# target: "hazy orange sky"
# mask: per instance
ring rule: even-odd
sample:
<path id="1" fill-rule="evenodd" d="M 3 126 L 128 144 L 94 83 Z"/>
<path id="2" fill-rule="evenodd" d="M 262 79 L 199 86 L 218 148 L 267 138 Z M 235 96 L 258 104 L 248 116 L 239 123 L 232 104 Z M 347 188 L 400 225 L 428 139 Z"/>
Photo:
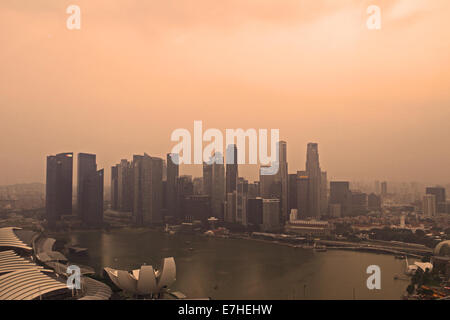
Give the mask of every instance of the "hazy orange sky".
<path id="1" fill-rule="evenodd" d="M 194 120 L 202 120 L 205 128 L 279 128 L 281 137 L 288 142 L 289 172 L 304 169 L 307 142 L 318 142 L 322 169 L 327 170 L 330 179 L 370 179 L 446 183 L 450 182 L 450 1 L 446 0 L 177 0 L 111 0 L 31 1 L 1 0 L 0 5 L 0 185 L 34 181 L 45 182 L 45 155 L 71 151 L 96 153 L 99 167 L 106 169 L 108 185 L 111 165 L 138 152 L 162 157 L 171 150 L 170 133 L 177 128 L 192 129 Z M 372 32 L 366 28 L 366 8 L 373 3 L 382 9 L 382 30 Z M 81 30 L 66 30 L 66 9 L 71 3 L 81 7 Z M 244 171 L 251 179 L 256 178 L 257 168 L 248 168 Z M 182 173 L 202 173 L 197 168 L 183 168 Z"/>

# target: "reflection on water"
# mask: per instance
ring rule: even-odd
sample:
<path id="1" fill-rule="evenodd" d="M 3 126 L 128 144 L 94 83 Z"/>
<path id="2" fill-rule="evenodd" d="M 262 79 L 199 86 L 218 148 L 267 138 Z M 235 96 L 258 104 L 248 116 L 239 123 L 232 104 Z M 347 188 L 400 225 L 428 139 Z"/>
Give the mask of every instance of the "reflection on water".
<path id="1" fill-rule="evenodd" d="M 209 297 L 217 299 L 353 299 L 353 291 L 358 299 L 399 299 L 408 283 L 404 281 L 393 280 L 394 275 L 403 272 L 404 262 L 396 259 L 392 256 L 346 251 L 313 252 L 309 250 L 247 240 L 223 239 L 209 238 L 200 236 L 172 235 L 144 229 L 125 229 L 109 232 L 90 231 L 69 233 L 67 239 L 89 249 L 89 255 L 85 257 L 71 257 L 71 261 L 92 266 L 99 272 L 106 266 L 114 268 L 131 270 L 145 264 L 159 266 L 163 257 L 174 256 L 177 264 L 177 280 L 173 288 L 181 291 L 191 298 Z M 381 266 L 382 290 L 369 291 L 366 286 L 367 275 L 366 268 L 372 264 Z"/>

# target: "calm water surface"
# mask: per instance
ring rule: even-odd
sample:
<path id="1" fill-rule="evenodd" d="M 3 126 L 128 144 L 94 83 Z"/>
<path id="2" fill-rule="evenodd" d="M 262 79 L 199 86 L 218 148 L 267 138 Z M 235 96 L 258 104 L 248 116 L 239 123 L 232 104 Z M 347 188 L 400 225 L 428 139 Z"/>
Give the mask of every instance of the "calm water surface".
<path id="1" fill-rule="evenodd" d="M 353 299 L 353 291 L 358 299 L 399 299 L 409 282 L 393 279 L 395 274 L 401 274 L 404 269 L 404 261 L 396 259 L 393 256 L 359 252 L 330 250 L 326 252 L 318 252 L 275 244 L 246 240 L 208 238 L 203 236 L 173 235 L 142 229 L 122 229 L 109 232 L 93 231 L 72 232 L 64 236 L 70 242 L 89 249 L 88 257 L 79 257 L 69 256 L 69 260 L 94 267 L 99 274 L 105 266 L 120 269 L 130 270 L 138 268 L 144 263 L 159 266 L 162 258 L 174 256 L 177 267 L 177 280 L 172 288 L 183 292 L 190 298 L 210 297 L 217 299 Z M 381 267 L 382 285 L 381 290 L 368 290 L 366 286 L 367 275 L 366 268 L 370 265 L 377 265 Z"/>

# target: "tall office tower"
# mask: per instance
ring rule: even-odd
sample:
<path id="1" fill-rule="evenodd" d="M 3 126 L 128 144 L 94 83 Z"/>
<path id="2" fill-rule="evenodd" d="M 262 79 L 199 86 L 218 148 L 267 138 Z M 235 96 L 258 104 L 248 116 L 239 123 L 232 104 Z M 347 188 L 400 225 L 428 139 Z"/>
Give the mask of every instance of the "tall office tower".
<path id="1" fill-rule="evenodd" d="M 376 193 L 372 193 L 368 195 L 368 209 L 373 211 L 377 211 L 381 210 L 381 197 L 375 194 Z"/>
<path id="2" fill-rule="evenodd" d="M 238 178 L 237 192 L 236 207 L 236 222 L 245 225 L 247 225 L 247 209 L 248 189 L 248 185 L 249 187 L 248 181 L 241 177 L 242 178 Z"/>
<path id="3" fill-rule="evenodd" d="M 327 172 L 322 170 L 321 175 L 321 190 L 320 194 L 321 202 L 320 200 L 321 215 L 327 215 L 328 213 L 328 187 Z"/>
<path id="4" fill-rule="evenodd" d="M 249 183 L 248 188 L 248 197 L 251 198 L 256 198 L 260 196 L 259 187 L 259 183 L 260 182 L 256 181 L 253 183 Z"/>
<path id="5" fill-rule="evenodd" d="M 433 194 L 426 194 L 423 198 L 423 213 L 425 217 L 433 217 L 435 214 L 436 216 L 436 196 Z"/>
<path id="6" fill-rule="evenodd" d="M 248 226 L 254 227 L 254 229 L 259 230 L 259 227 L 262 225 L 263 221 L 263 199 L 259 197 L 255 197 L 257 198 L 249 198 L 247 202 L 247 218 Z"/>
<path id="7" fill-rule="evenodd" d="M 166 201 L 167 215 L 175 218 L 180 219 L 179 213 L 179 209 L 177 205 L 177 180 L 179 176 L 179 155 L 175 153 L 167 153 L 167 169 L 166 192 Z"/>
<path id="8" fill-rule="evenodd" d="M 114 210 L 118 210 L 118 175 L 119 165 L 116 165 L 111 167 L 111 209 Z"/>
<path id="9" fill-rule="evenodd" d="M 318 143 L 308 143 L 307 149 L 306 172 L 309 179 L 309 190 L 308 195 L 309 199 L 308 203 L 309 217 L 320 218 L 321 208 L 321 181 L 322 179 L 320 166 L 319 162 Z"/>
<path id="10" fill-rule="evenodd" d="M 297 204 L 298 206 L 297 199 L 297 174 L 289 174 L 288 179 L 288 191 L 289 189 L 288 196 L 289 207 L 289 211 L 290 213 L 292 209 L 297 209 Z"/>
<path id="11" fill-rule="evenodd" d="M 351 193 L 349 187 L 349 182 L 345 181 L 330 181 L 330 197 L 329 201 L 330 205 L 339 204 L 341 208 L 340 212 L 342 216 L 347 216 L 351 214 L 351 198 L 352 200 Z"/>
<path id="12" fill-rule="evenodd" d="M 446 192 L 445 188 L 436 186 L 438 187 L 427 187 L 426 190 L 426 194 L 430 194 L 435 195 L 435 200 L 436 212 L 439 213 L 446 213 Z"/>
<path id="13" fill-rule="evenodd" d="M 192 222 L 196 220 L 201 222 L 206 225 L 207 221 L 210 216 L 211 209 L 210 206 L 210 197 L 205 195 L 189 195 L 184 198 L 183 203 L 183 211 L 185 214 L 185 222 Z"/>
<path id="14" fill-rule="evenodd" d="M 237 201 L 237 191 L 233 191 L 232 193 L 227 193 L 226 195 L 226 199 L 224 209 L 224 221 L 228 223 L 235 223 L 236 221 Z"/>
<path id="15" fill-rule="evenodd" d="M 363 193 L 359 191 L 354 191 L 352 192 L 351 193 L 351 199 L 352 215 L 355 216 L 366 215 L 368 210 L 368 198 L 366 193 Z"/>
<path id="16" fill-rule="evenodd" d="M 212 164 L 204 162 L 203 165 L 203 191 L 205 195 L 212 196 L 212 185 L 213 181 L 212 170 Z"/>
<path id="17" fill-rule="evenodd" d="M 96 171 L 89 174 L 84 177 L 83 184 L 82 192 L 84 193 L 83 198 L 83 203 L 82 205 L 84 214 L 82 221 L 84 225 L 91 227 L 101 227 L 103 223 L 103 204 L 104 182 L 104 170 L 102 169 L 97 171 Z"/>
<path id="18" fill-rule="evenodd" d="M 261 174 L 263 168 L 267 168 L 270 166 L 261 166 L 260 171 L 260 183 L 259 187 L 260 191 L 260 196 L 265 199 L 281 199 L 282 185 L 281 186 L 280 176 L 279 174 L 271 175 L 265 175 Z"/>
<path id="19" fill-rule="evenodd" d="M 88 213 L 87 212 L 88 198 L 89 194 L 84 190 L 85 184 L 85 180 L 90 176 L 94 175 L 97 171 L 96 156 L 95 154 L 80 153 L 78 154 L 77 169 L 77 209 L 78 215 L 84 224 L 86 220 L 85 218 Z"/>
<path id="20" fill-rule="evenodd" d="M 48 156 L 47 159 L 46 186 L 46 218 L 49 226 L 53 227 L 56 221 L 60 219 L 61 215 L 72 215 L 72 185 L 73 163 L 73 153 L 62 153 L 54 156 Z"/>
<path id="21" fill-rule="evenodd" d="M 179 211 L 178 214 L 178 219 L 181 221 L 185 221 L 186 216 L 186 212 L 184 208 L 184 200 L 185 198 L 194 194 L 194 188 L 193 183 L 192 176 L 188 175 L 182 175 L 177 178 L 177 184 L 176 182 L 177 190 L 176 194 L 177 198 L 177 206 Z"/>
<path id="22" fill-rule="evenodd" d="M 381 191 L 380 190 L 380 180 L 379 182 L 378 180 L 374 182 L 374 193 L 378 195 L 378 193 L 379 195 Z"/>
<path id="23" fill-rule="evenodd" d="M 143 158 L 136 158 L 136 162 L 134 164 L 134 196 L 133 217 L 137 225 L 146 225 L 159 224 L 163 222 L 162 211 L 163 185 L 162 181 L 163 159 L 154 157 L 144 154 Z"/>
<path id="24" fill-rule="evenodd" d="M 77 206 L 78 214 L 82 222 L 82 224 L 91 227 L 98 227 L 102 225 L 103 221 L 103 204 L 104 182 L 104 169 L 97 170 L 96 155 L 94 154 L 78 153 L 78 161 L 77 168 L 78 166 L 77 197 Z"/>
<path id="25" fill-rule="evenodd" d="M 279 155 L 279 168 L 278 173 L 281 186 L 281 193 L 280 202 L 281 214 L 280 218 L 281 218 L 280 222 L 283 226 L 285 222 L 289 221 L 289 212 L 290 214 L 288 199 L 288 174 L 287 151 L 287 144 L 285 141 L 281 141 L 278 143 Z"/>
<path id="26" fill-rule="evenodd" d="M 387 182 L 385 181 L 381 183 L 381 196 L 386 196 L 388 194 L 387 187 Z"/>
<path id="27" fill-rule="evenodd" d="M 225 200 L 225 171 L 223 155 L 217 151 L 212 159 L 213 161 L 211 165 L 212 167 L 212 175 L 211 198 L 211 207 L 213 216 L 219 219 L 223 219 L 224 212 L 223 208 Z"/>
<path id="28" fill-rule="evenodd" d="M 125 212 L 131 212 L 133 205 L 133 192 L 132 194 L 133 186 L 132 188 L 134 178 L 133 173 L 132 164 L 128 161 L 126 159 L 122 159 L 118 167 L 118 210 Z"/>
<path id="29" fill-rule="evenodd" d="M 263 226 L 262 224 L 263 231 L 270 232 L 279 232 L 281 228 L 280 220 L 280 215 L 281 211 L 280 210 L 281 205 L 279 199 L 263 199 Z"/>
<path id="30" fill-rule="evenodd" d="M 299 219 L 306 219 L 309 215 L 309 208 L 308 210 L 309 202 L 309 177 L 307 176 L 305 171 L 297 171 L 297 184 L 296 188 L 297 196 L 297 214 Z"/>
<path id="31" fill-rule="evenodd" d="M 238 160 L 237 147 L 235 144 L 227 146 L 226 155 L 226 192 L 227 194 L 237 190 L 238 178 Z"/>
<path id="32" fill-rule="evenodd" d="M 203 188 L 203 178 L 201 177 L 197 177 L 193 179 L 193 185 L 194 189 L 193 194 L 196 195 L 204 195 Z"/>

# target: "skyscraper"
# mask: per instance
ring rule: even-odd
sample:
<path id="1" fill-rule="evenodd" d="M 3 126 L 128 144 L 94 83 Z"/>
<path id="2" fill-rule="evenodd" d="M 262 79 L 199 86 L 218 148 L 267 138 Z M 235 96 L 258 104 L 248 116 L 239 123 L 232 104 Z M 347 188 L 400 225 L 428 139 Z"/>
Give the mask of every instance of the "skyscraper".
<path id="1" fill-rule="evenodd" d="M 111 167 L 111 209 L 114 210 L 118 210 L 118 165 L 116 165 Z"/>
<path id="2" fill-rule="evenodd" d="M 118 196 L 117 200 L 118 204 L 118 210 L 125 212 L 131 212 L 133 205 L 133 192 L 132 194 L 133 174 L 132 165 L 127 159 L 122 159 L 118 167 L 117 178 L 118 182 L 118 188 L 117 192 Z"/>
<path id="3" fill-rule="evenodd" d="M 340 205 L 340 211 L 342 216 L 346 216 L 350 215 L 351 211 L 351 203 L 352 199 L 350 190 L 349 186 L 349 182 L 345 181 L 330 181 L 330 197 L 329 202 L 331 206 L 336 204 Z"/>
<path id="4" fill-rule="evenodd" d="M 352 192 L 351 193 L 351 201 L 352 215 L 355 216 L 366 215 L 368 210 L 368 197 L 366 193 L 363 193 L 359 191 L 354 191 Z"/>
<path id="5" fill-rule="evenodd" d="M 289 212 L 290 214 L 288 199 L 288 174 L 287 151 L 287 144 L 285 141 L 281 141 L 278 143 L 279 153 L 279 168 L 278 173 L 281 186 L 281 191 L 280 204 L 281 214 L 280 216 L 281 220 L 280 222 L 283 226 L 285 222 L 289 221 Z"/>
<path id="6" fill-rule="evenodd" d="M 267 168 L 270 166 L 261 166 L 260 173 L 259 178 L 260 176 L 260 195 L 262 198 L 269 199 L 280 198 L 281 196 L 281 182 L 279 178 L 280 177 L 278 174 L 272 175 L 266 175 L 262 174 L 263 168 Z"/>
<path id="7" fill-rule="evenodd" d="M 297 174 L 289 174 L 288 177 L 288 191 L 289 212 L 291 212 L 291 209 L 297 209 Z"/>
<path id="8" fill-rule="evenodd" d="M 167 203 L 166 205 L 168 216 L 175 217 L 180 220 L 179 209 L 177 205 L 177 179 L 179 176 L 179 155 L 174 153 L 167 153 L 167 171 L 166 194 L 166 199 Z"/>
<path id="9" fill-rule="evenodd" d="M 84 215 L 83 216 L 83 224 L 90 227 L 101 227 L 103 223 L 103 204 L 104 182 L 104 170 L 103 169 L 93 172 L 85 177 L 83 183 L 83 193 L 85 194 L 83 198 L 84 203 L 83 204 Z"/>
<path id="10" fill-rule="evenodd" d="M 247 225 L 247 210 L 248 188 L 248 181 L 241 177 L 238 180 L 237 193 L 237 197 L 236 201 L 237 205 L 236 212 L 236 222 L 241 223 L 239 224 Z"/>
<path id="11" fill-rule="evenodd" d="M 270 232 L 279 232 L 281 228 L 280 221 L 280 208 L 281 204 L 279 199 L 263 199 L 263 226 L 262 224 L 263 231 Z"/>
<path id="12" fill-rule="evenodd" d="M 134 164 L 134 196 L 133 217 L 137 225 L 146 225 L 161 224 L 163 221 L 162 212 L 163 202 L 163 184 L 162 180 L 163 172 L 163 159 L 154 157 L 144 154 L 144 156 L 135 157 Z"/>
<path id="13" fill-rule="evenodd" d="M 321 205 L 321 181 L 322 179 L 320 166 L 319 162 L 318 143 L 308 143 L 307 149 L 306 172 L 309 179 L 308 206 L 308 217 L 320 218 L 321 212 L 320 203 Z"/>
<path id="14" fill-rule="evenodd" d="M 94 154 L 80 153 L 78 154 L 77 169 L 77 213 L 80 218 L 84 223 L 84 218 L 87 213 L 88 196 L 89 194 L 84 190 L 85 186 L 84 181 L 90 176 L 97 172 L 96 155 Z"/>
<path id="15" fill-rule="evenodd" d="M 237 147 L 234 143 L 233 145 L 229 145 L 227 146 L 226 155 L 226 192 L 227 194 L 237 190 L 238 176 L 238 160 Z"/>
<path id="16" fill-rule="evenodd" d="M 212 182 L 213 184 L 212 177 L 212 164 L 204 162 L 203 165 L 203 190 L 204 194 L 209 196 L 212 197 Z"/>
<path id="17" fill-rule="evenodd" d="M 296 189 L 297 195 L 297 214 L 300 219 L 304 219 L 308 217 L 309 217 L 309 177 L 307 176 L 305 171 L 300 171 L 298 172 L 297 173 L 297 185 Z"/>
<path id="18" fill-rule="evenodd" d="M 219 219 L 223 219 L 223 207 L 225 199 L 225 169 L 224 165 L 223 156 L 220 152 L 216 152 L 212 159 L 212 172 L 211 170 L 212 175 L 211 198 L 211 207 L 213 216 Z"/>
<path id="19" fill-rule="evenodd" d="M 321 180 L 320 201 L 321 215 L 327 215 L 328 211 L 328 187 L 327 172 L 322 170 L 321 175 Z"/>
<path id="20" fill-rule="evenodd" d="M 253 226 L 255 230 L 259 230 L 260 225 L 262 225 L 263 221 L 263 199 L 259 197 L 255 197 L 257 198 L 249 198 L 247 202 L 247 212 L 248 212 L 247 216 L 247 221 L 248 225 Z"/>
<path id="21" fill-rule="evenodd" d="M 385 181 L 381 183 L 381 196 L 386 196 L 388 193 L 387 186 L 387 182 Z"/>
<path id="22" fill-rule="evenodd" d="M 433 194 L 426 194 L 423 198 L 423 213 L 425 217 L 433 217 L 436 213 L 436 196 Z"/>
<path id="23" fill-rule="evenodd" d="M 77 167 L 78 167 L 77 194 L 77 205 L 78 215 L 85 226 L 94 227 L 102 226 L 103 218 L 103 199 L 104 177 L 103 169 L 98 171 L 97 172 L 96 155 L 94 154 L 79 153 Z"/>
<path id="24" fill-rule="evenodd" d="M 73 153 L 62 153 L 55 156 L 48 156 L 47 159 L 46 186 L 46 218 L 50 226 L 54 226 L 55 222 L 60 219 L 61 215 L 72 215 L 72 193 L 73 159 Z"/>
<path id="25" fill-rule="evenodd" d="M 435 202 L 436 212 L 439 213 L 446 213 L 446 192 L 445 188 L 441 187 L 427 187 L 426 190 L 426 194 L 431 194 L 435 196 Z"/>

